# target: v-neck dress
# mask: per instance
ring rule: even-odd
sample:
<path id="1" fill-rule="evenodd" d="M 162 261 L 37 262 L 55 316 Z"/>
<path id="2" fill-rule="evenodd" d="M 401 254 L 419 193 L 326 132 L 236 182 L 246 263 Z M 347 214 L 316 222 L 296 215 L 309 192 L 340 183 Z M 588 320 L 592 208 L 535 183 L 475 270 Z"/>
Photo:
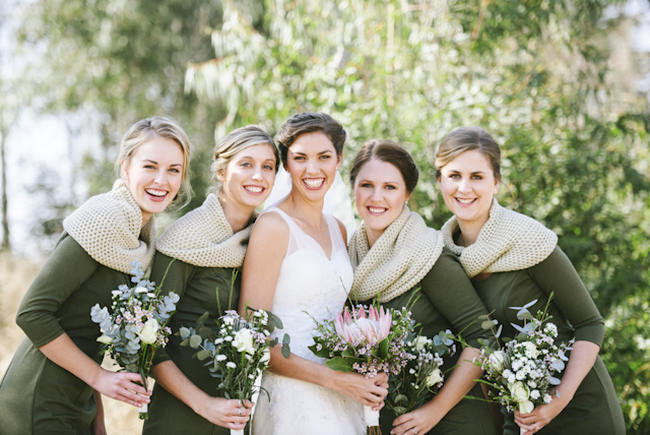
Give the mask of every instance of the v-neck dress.
<path id="1" fill-rule="evenodd" d="M 322 363 L 323 359 L 315 356 L 308 348 L 313 343 L 314 320 L 334 319 L 342 309 L 351 286 L 353 274 L 346 248 L 336 218 L 325 214 L 331 243 L 331 257 L 327 257 L 321 245 L 303 231 L 291 217 L 278 208 L 272 208 L 264 213 L 276 213 L 283 218 L 289 229 L 289 239 L 286 254 L 282 262 L 272 305 L 272 312 L 281 318 L 284 328 L 279 334 L 288 333 L 291 338 L 291 352 L 303 358 Z M 284 434 L 319 435 L 331 434 L 344 435 L 366 434 L 362 405 L 352 399 L 318 385 L 266 371 L 263 376 L 262 387 L 270 394 L 270 403 L 265 394 L 259 396 L 252 424 L 254 434 L 261 435 Z"/>

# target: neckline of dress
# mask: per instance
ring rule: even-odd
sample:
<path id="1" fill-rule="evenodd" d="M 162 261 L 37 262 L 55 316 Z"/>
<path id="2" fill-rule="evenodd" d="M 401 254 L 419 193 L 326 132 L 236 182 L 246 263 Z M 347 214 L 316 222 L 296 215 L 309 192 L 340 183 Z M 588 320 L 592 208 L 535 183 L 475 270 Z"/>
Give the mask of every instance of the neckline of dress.
<path id="1" fill-rule="evenodd" d="M 330 241 L 330 254 L 328 257 L 327 253 L 321 244 L 312 236 L 303 230 L 297 222 L 287 213 L 282 210 L 278 207 L 276 207 L 272 210 L 277 210 L 287 217 L 300 232 L 310 239 L 319 247 L 322 254 L 329 262 L 333 262 L 334 252 L 334 242 L 333 238 L 332 231 L 329 220 L 326 215 L 322 214 L 325 220 L 326 224 L 328 228 L 328 234 Z"/>

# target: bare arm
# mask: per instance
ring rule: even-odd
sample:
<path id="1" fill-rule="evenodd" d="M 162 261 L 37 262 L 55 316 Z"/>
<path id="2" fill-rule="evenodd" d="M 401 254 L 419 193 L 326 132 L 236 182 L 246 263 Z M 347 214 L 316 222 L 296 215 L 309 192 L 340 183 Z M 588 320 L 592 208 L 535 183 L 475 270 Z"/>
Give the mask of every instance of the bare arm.
<path id="1" fill-rule="evenodd" d="M 475 385 L 475 379 L 480 378 L 482 371 L 480 367 L 472 363 L 473 359 L 479 355 L 479 350 L 469 347 L 464 349 L 459 357 L 457 366 L 453 371 L 451 375 L 444 383 L 442 388 L 434 398 L 420 408 L 399 417 L 395 420 L 392 434 L 405 434 L 412 430 L 422 433 L 426 433 L 438 423 L 463 397 Z"/>
<path id="2" fill-rule="evenodd" d="M 239 309 L 243 316 L 246 305 L 258 309 L 271 309 L 282 262 L 286 254 L 289 237 L 289 230 L 283 219 L 275 213 L 268 213 L 259 218 L 251 234 L 249 245 L 243 267 L 242 284 Z M 270 370 L 275 373 L 313 383 L 339 392 L 370 406 L 381 406 L 387 391 L 382 386 L 386 380 L 383 375 L 371 380 L 357 374 L 334 371 L 326 366 L 293 354 L 287 359 L 282 356 L 278 346 L 271 351 Z"/>
<path id="3" fill-rule="evenodd" d="M 212 423 L 226 428 L 238 430 L 244 428 L 250 417 L 252 402 L 245 401 L 242 407 L 239 400 L 214 397 L 209 395 L 199 388 L 186 377 L 173 361 L 167 360 L 154 366 L 153 375 L 157 382 L 161 386 L 192 409 L 196 413 Z"/>
<path id="4" fill-rule="evenodd" d="M 137 407 L 148 403 L 150 393 L 140 384 L 141 378 L 139 374 L 133 373 L 116 373 L 104 369 L 77 347 L 67 334 L 63 333 L 53 340 L 38 348 L 46 357 L 82 380 L 98 392 L 114 399 L 123 401 Z"/>

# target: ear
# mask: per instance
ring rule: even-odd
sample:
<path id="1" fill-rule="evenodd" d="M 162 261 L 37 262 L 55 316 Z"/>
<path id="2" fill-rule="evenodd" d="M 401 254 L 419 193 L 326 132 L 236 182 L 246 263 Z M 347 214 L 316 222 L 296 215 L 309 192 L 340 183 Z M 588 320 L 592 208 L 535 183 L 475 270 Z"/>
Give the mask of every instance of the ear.
<path id="1" fill-rule="evenodd" d="M 222 167 L 222 169 L 218 169 L 216 172 L 216 176 L 219 181 L 223 183 L 225 180 L 225 171 Z"/>
<path id="2" fill-rule="evenodd" d="M 494 193 L 495 195 L 498 191 L 500 185 L 500 181 L 495 179 Z"/>
<path id="3" fill-rule="evenodd" d="M 127 160 L 123 160 L 120 165 L 120 177 L 124 180 L 128 180 L 128 162 Z"/>
<path id="4" fill-rule="evenodd" d="M 337 154 L 337 162 L 336 169 L 338 170 L 340 167 L 342 163 L 342 156 L 341 154 Z"/>

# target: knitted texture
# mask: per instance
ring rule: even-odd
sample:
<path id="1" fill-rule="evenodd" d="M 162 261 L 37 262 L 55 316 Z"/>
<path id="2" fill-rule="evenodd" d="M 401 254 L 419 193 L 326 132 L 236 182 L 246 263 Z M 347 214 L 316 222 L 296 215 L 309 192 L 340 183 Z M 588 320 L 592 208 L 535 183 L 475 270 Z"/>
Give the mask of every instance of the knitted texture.
<path id="1" fill-rule="evenodd" d="M 472 245 L 465 247 L 456 245 L 453 239 L 453 234 L 457 231 L 458 223 L 455 216 L 449 219 L 441 229 L 445 244 L 451 251 L 460 256 L 460 261 L 469 277 L 473 277 L 481 273 L 488 273 L 514 271 L 529 268 L 545 260 L 552 252 L 557 244 L 557 235 L 552 231 L 539 222 L 527 216 L 505 208 L 499 205 L 495 198 L 490 210 L 490 216 L 479 232 L 477 239 Z"/>
<path id="2" fill-rule="evenodd" d="M 364 223 L 352 235 L 349 250 L 351 261 L 355 270 L 351 293 L 353 299 L 364 301 L 378 297 L 379 302 L 387 302 L 413 288 L 431 269 L 441 254 L 444 245 L 440 232 L 426 226 L 425 221 L 416 213 L 410 211 L 405 205 L 400 216 L 386 228 L 370 249 Z"/>
<path id="3" fill-rule="evenodd" d="M 224 214 L 222 207 L 216 194 L 209 194 L 202 205 L 174 222 L 159 239 L 156 244 L 157 250 L 169 256 L 199 267 L 238 267 L 242 265 L 247 246 L 246 242 L 250 234 L 251 227 L 249 226 L 238 232 L 234 233 Z"/>
<path id="4" fill-rule="evenodd" d="M 131 262 L 135 260 L 139 261 L 144 271 L 149 267 L 154 253 L 154 234 L 153 217 L 149 219 L 146 225 L 142 227 L 142 213 L 140 208 L 122 180 L 116 180 L 111 191 L 91 197 L 86 202 L 63 221 L 64 230 L 95 260 L 105 266 L 129 274 L 132 269 Z"/>

